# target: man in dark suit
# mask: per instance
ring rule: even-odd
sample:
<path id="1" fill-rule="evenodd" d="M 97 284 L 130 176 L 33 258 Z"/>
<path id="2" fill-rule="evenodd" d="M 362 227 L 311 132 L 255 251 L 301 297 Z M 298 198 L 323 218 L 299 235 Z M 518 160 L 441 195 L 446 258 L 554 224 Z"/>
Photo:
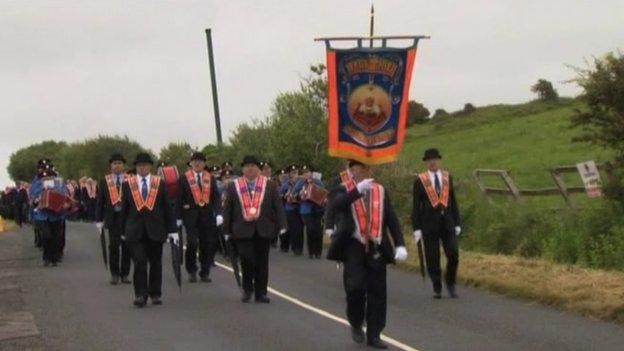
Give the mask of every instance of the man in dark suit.
<path id="1" fill-rule="evenodd" d="M 186 269 L 189 274 L 189 279 L 191 283 L 197 282 L 197 252 L 199 248 L 200 269 L 199 274 L 202 282 L 210 282 L 210 271 L 213 261 L 218 238 L 217 231 L 219 226 L 223 224 L 223 218 L 221 214 L 221 201 L 216 179 L 205 169 L 206 156 L 200 152 L 194 152 L 190 160 L 191 169 L 187 170 L 179 179 L 179 193 L 177 203 L 177 224 L 181 225 L 183 223 L 187 233 L 187 241 L 185 257 Z"/>
<path id="2" fill-rule="evenodd" d="M 336 229 L 332 236 L 332 251 L 337 252 L 334 258 L 344 263 L 344 286 L 347 298 L 347 315 L 351 328 L 352 338 L 357 343 L 362 343 L 366 340 L 368 345 L 383 350 L 388 346 L 379 338 L 386 322 L 387 291 L 386 286 L 386 264 L 407 260 L 407 254 L 400 225 L 389 197 L 383 186 L 373 181 L 371 167 L 357 161 L 350 161 L 351 180 L 346 178 L 342 185 L 335 190 L 329 204 L 335 216 L 341 218 L 336 224 Z M 365 336 L 361 328 L 366 319 L 367 331 Z"/>
<path id="3" fill-rule="evenodd" d="M 259 161 L 253 156 L 246 156 L 242 163 L 242 169 L 243 175 L 230 183 L 226 191 L 226 198 L 224 208 L 224 233 L 235 241 L 241 260 L 244 293 L 242 299 L 245 303 L 249 302 L 253 293 L 255 293 L 255 301 L 261 303 L 269 303 L 271 299 L 267 297 L 269 249 L 271 241 L 277 233 L 282 234 L 286 232 L 286 218 L 283 206 L 276 184 L 260 174 Z"/>
<path id="4" fill-rule="evenodd" d="M 134 273 L 133 278 L 135 297 L 134 306 L 141 307 L 146 306 L 148 295 L 154 305 L 162 305 L 162 247 L 167 238 L 177 243 L 179 242 L 173 210 L 168 204 L 164 180 L 157 176 L 150 174 L 153 162 L 148 153 L 139 153 L 135 159 L 136 174 L 127 178 L 122 187 L 122 225 L 124 239 L 130 247 L 134 264 Z"/>
<path id="5" fill-rule="evenodd" d="M 110 156 L 109 163 L 111 173 L 106 175 L 100 182 L 97 188 L 97 201 L 95 214 L 96 218 L 96 226 L 99 232 L 105 227 L 108 232 L 109 242 L 108 249 L 109 267 L 111 274 L 111 285 L 117 285 L 121 279 L 122 284 L 130 284 L 128 277 L 130 272 L 131 260 L 131 255 L 127 244 L 123 242 L 121 236 L 123 231 L 121 211 L 122 209 L 122 185 L 125 180 L 124 170 L 126 161 L 122 154 L 116 153 Z"/>
<path id="6" fill-rule="evenodd" d="M 441 170 L 441 155 L 437 149 L 427 149 L 422 160 L 426 163 L 427 171 L 418 175 L 413 188 L 413 208 L 411 218 L 414 231 L 414 239 L 417 244 L 422 237 L 424 243 L 427 269 L 433 283 L 434 293 L 434 298 L 440 299 L 442 286 L 441 279 L 440 256 L 440 240 L 447 258 L 446 281 L 447 290 L 452 298 L 457 298 L 455 284 L 459 258 L 457 239 L 461 232 L 459 212 L 452 180 L 448 172 Z"/>

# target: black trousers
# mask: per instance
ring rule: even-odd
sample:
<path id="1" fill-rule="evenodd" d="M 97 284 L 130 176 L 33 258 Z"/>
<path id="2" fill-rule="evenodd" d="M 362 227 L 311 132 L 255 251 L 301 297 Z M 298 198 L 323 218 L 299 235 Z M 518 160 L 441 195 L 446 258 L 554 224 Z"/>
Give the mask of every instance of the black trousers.
<path id="1" fill-rule="evenodd" d="M 23 209 L 21 204 L 15 204 L 14 207 L 14 219 L 16 224 L 21 228 L 24 221 L 23 213 Z"/>
<path id="2" fill-rule="evenodd" d="M 316 255 L 320 256 L 322 253 L 322 229 L 321 222 L 322 216 L 315 213 L 310 214 L 302 215 L 306 233 L 307 240 L 308 254 L 311 255 Z"/>
<path id="3" fill-rule="evenodd" d="M 377 252 L 372 244 L 367 253 L 363 244 L 355 240 L 351 240 L 345 247 L 345 256 L 343 277 L 347 303 L 347 315 L 350 325 L 358 328 L 362 326 L 365 319 L 367 327 L 367 336 L 369 340 L 379 337 L 386 324 L 387 294 L 386 283 L 386 263 L 382 256 Z"/>
<path id="4" fill-rule="evenodd" d="M 301 254 L 303 251 L 303 234 L 304 226 L 303 221 L 298 209 L 296 210 L 286 212 L 288 230 L 289 242 L 291 246 L 292 250 L 295 254 Z"/>
<path id="5" fill-rule="evenodd" d="M 63 228 L 63 220 L 53 221 L 46 220 L 44 221 L 38 221 L 38 225 L 41 231 L 41 238 L 43 249 L 43 260 L 47 262 L 58 262 L 61 254 L 61 243 Z"/>
<path id="6" fill-rule="evenodd" d="M 441 280 L 440 253 L 440 243 L 441 241 L 447 259 L 446 276 L 445 275 L 446 284 L 449 286 L 455 285 L 459 259 L 458 245 L 456 235 L 442 225 L 439 230 L 424 233 L 423 236 L 425 247 L 426 262 L 429 275 L 431 278 L 435 292 L 441 292 L 442 285 Z"/>
<path id="7" fill-rule="evenodd" d="M 126 243 L 121 239 L 122 227 L 120 214 L 114 214 L 112 226 L 108 228 L 109 239 L 109 243 L 108 247 L 109 251 L 109 264 L 111 275 L 114 276 L 126 277 L 130 274 L 131 260 L 131 252 Z"/>
<path id="8" fill-rule="evenodd" d="M 134 265 L 133 284 L 136 297 L 161 297 L 162 293 L 162 254 L 163 242 L 152 241 L 148 236 L 146 232 L 138 242 L 129 242 L 128 244 L 131 251 Z"/>
<path id="9" fill-rule="evenodd" d="M 248 293 L 255 293 L 256 298 L 267 295 L 268 278 L 269 274 L 268 270 L 269 254 L 271 240 L 262 238 L 256 233 L 252 239 L 244 239 L 236 241 L 236 246 L 241 260 L 242 282 L 244 291 Z"/>
<path id="10" fill-rule="evenodd" d="M 186 238 L 185 265 L 187 272 L 194 273 L 198 271 L 197 258 L 197 254 L 199 250 L 199 262 L 200 276 L 209 276 L 216 251 L 216 246 L 218 245 L 216 228 L 210 228 L 199 223 L 185 227 L 187 233 Z"/>
<path id="11" fill-rule="evenodd" d="M 43 243 L 42 236 L 42 221 L 37 221 L 35 220 L 33 225 L 34 235 L 34 243 L 35 247 L 40 248 L 42 248 Z"/>

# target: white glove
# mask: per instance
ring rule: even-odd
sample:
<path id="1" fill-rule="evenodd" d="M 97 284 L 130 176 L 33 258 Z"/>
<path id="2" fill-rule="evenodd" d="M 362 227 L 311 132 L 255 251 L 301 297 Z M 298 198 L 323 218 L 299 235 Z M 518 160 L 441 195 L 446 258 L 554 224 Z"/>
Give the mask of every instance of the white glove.
<path id="1" fill-rule="evenodd" d="M 216 218 L 216 225 L 219 226 L 223 225 L 223 216 L 221 215 L 217 215 Z"/>
<path id="2" fill-rule="evenodd" d="M 407 259 L 408 255 L 408 253 L 405 247 L 403 246 L 397 246 L 395 252 L 395 260 L 400 261 L 404 261 Z"/>
<path id="3" fill-rule="evenodd" d="M 229 234 L 224 234 L 224 237 L 225 241 L 229 241 L 231 237 L 231 235 Z"/>
<path id="4" fill-rule="evenodd" d="M 284 228 L 279 231 L 279 235 L 282 235 L 286 233 L 287 231 L 288 230 Z"/>
<path id="5" fill-rule="evenodd" d="M 334 229 L 333 229 L 329 228 L 331 229 L 326 229 L 325 232 L 328 238 L 331 238 L 334 234 Z"/>
<path id="6" fill-rule="evenodd" d="M 364 193 L 371 189 L 374 179 L 370 178 L 363 180 L 357 184 L 357 188 L 358 192 L 363 194 Z"/>
<path id="7" fill-rule="evenodd" d="M 458 237 L 461 233 L 461 227 L 459 226 L 455 226 L 455 233 Z"/>
<path id="8" fill-rule="evenodd" d="M 177 219 L 179 220 L 176 220 L 176 225 L 178 228 L 182 226 L 183 225 L 183 221 L 181 219 Z"/>
<path id="9" fill-rule="evenodd" d="M 422 239 L 422 230 L 418 229 L 413 232 L 414 242 L 417 243 Z"/>
<path id="10" fill-rule="evenodd" d="M 99 232 L 100 231 L 102 230 L 104 226 L 103 222 L 96 222 L 95 225 Z"/>
<path id="11" fill-rule="evenodd" d="M 169 233 L 168 236 L 169 241 L 177 245 L 179 244 L 179 234 L 177 233 Z"/>

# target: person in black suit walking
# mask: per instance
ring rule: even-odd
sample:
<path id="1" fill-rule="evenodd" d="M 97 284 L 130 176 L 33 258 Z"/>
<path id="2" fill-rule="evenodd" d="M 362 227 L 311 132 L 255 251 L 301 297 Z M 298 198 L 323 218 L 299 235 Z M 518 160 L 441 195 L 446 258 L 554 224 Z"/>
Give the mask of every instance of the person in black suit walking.
<path id="1" fill-rule="evenodd" d="M 243 175 L 230 183 L 226 191 L 226 197 L 223 214 L 224 218 L 224 233 L 233 239 L 240 255 L 243 281 L 243 294 L 242 301 L 246 303 L 250 301 L 252 294 L 255 294 L 255 301 L 259 303 L 269 303 L 270 299 L 267 296 L 269 251 L 271 241 L 277 233 L 282 234 L 286 232 L 286 218 L 283 206 L 276 184 L 260 174 L 259 161 L 253 156 L 246 156 L 241 164 Z"/>
<path id="2" fill-rule="evenodd" d="M 135 160 L 136 174 L 127 178 L 122 187 L 122 219 L 123 237 L 131 249 L 134 266 L 134 273 L 133 278 L 135 297 L 134 305 L 138 307 L 145 307 L 149 295 L 154 305 L 161 305 L 162 285 L 162 247 L 167 238 L 177 243 L 179 242 L 173 210 L 168 204 L 164 180 L 157 176 L 150 174 L 154 162 L 147 153 L 138 153 Z"/>
<path id="3" fill-rule="evenodd" d="M 187 241 L 185 257 L 186 268 L 191 283 L 197 282 L 197 253 L 199 249 L 199 274 L 202 282 L 210 282 L 210 271 L 216 250 L 218 235 L 217 229 L 223 222 L 221 201 L 216 179 L 205 169 L 206 156 L 200 152 L 194 152 L 190 160 L 191 169 L 187 170 L 179 180 L 179 193 L 177 203 L 177 226 L 184 224 L 187 234 Z"/>
<path id="4" fill-rule="evenodd" d="M 127 244 L 122 241 L 121 236 L 123 232 L 121 210 L 122 212 L 122 185 L 126 178 L 124 172 L 126 160 L 121 154 L 117 153 L 110 156 L 109 162 L 111 173 L 106 175 L 100 182 L 97 188 L 97 202 L 95 210 L 96 226 L 99 232 L 105 227 L 108 231 L 109 242 L 108 249 L 109 267 L 111 274 L 110 284 L 117 285 L 121 279 L 122 284 L 130 284 L 128 277 L 131 265 L 131 255 Z"/>
<path id="5" fill-rule="evenodd" d="M 351 178 L 344 176 L 342 185 L 335 189 L 329 204 L 334 215 L 340 218 L 331 237 L 332 241 L 328 258 L 343 262 L 344 266 L 343 276 L 347 302 L 347 317 L 351 326 L 352 339 L 357 343 L 363 343 L 366 339 L 367 345 L 383 350 L 388 346 L 379 338 L 385 326 L 386 320 L 387 293 L 386 282 L 386 265 L 408 259 L 400 224 L 389 197 L 384 187 L 372 179 L 372 170 L 368 165 L 352 160 L 349 168 Z M 367 327 L 365 336 L 362 327 L 365 320 Z M 390 235 L 394 244 L 394 249 L 390 240 Z"/>
<path id="6" fill-rule="evenodd" d="M 441 160 L 442 156 L 437 149 L 432 148 L 425 151 L 423 159 L 428 170 L 419 174 L 413 186 L 413 206 L 411 218 L 414 231 L 414 240 L 416 244 L 422 238 L 425 248 L 426 263 L 429 275 L 433 283 L 434 298 L 440 299 L 442 286 L 441 280 L 440 253 L 439 245 L 441 241 L 447 259 L 446 278 L 446 286 L 449 294 L 453 299 L 458 297 L 455 286 L 459 256 L 457 238 L 461 232 L 459 211 L 455 195 L 452 179 L 448 172 L 441 170 Z"/>

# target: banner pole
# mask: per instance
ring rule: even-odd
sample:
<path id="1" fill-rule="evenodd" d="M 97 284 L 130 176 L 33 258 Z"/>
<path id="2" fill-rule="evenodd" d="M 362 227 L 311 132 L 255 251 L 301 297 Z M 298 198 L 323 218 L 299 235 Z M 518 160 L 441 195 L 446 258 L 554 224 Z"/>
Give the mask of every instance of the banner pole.
<path id="1" fill-rule="evenodd" d="M 370 31 L 369 35 L 371 39 L 370 40 L 370 48 L 374 47 L 373 46 L 373 39 L 372 39 L 374 36 L 374 5 L 372 0 L 371 1 L 370 20 Z"/>

